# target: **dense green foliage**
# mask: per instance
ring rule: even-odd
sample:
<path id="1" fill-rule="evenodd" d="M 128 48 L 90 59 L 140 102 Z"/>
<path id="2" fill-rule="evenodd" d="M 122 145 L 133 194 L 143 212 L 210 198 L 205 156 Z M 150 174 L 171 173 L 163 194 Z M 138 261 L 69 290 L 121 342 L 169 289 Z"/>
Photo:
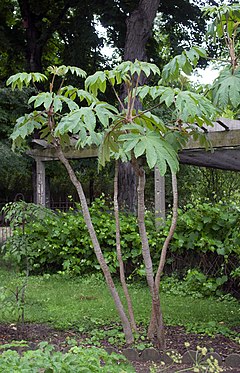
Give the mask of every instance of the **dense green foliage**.
<path id="1" fill-rule="evenodd" d="M 134 372 L 134 370 L 123 356 L 114 353 L 110 355 L 103 349 L 95 348 L 83 348 L 75 346 L 71 348 L 68 352 L 63 353 L 59 351 L 55 351 L 54 347 L 45 342 L 41 342 L 36 350 L 30 350 L 24 351 L 21 355 L 17 352 L 7 348 L 9 346 L 1 346 L 2 349 L 6 348 L 6 350 L 0 356 L 0 368 L 2 372 L 10 373 L 11 372 L 29 372 L 36 373 L 41 371 L 52 373 L 56 372 L 60 373 L 67 372 L 71 373 L 80 372 L 90 373 L 99 371 L 109 373 L 114 372 Z M 21 345 L 17 343 L 13 343 L 13 347 Z M 24 347 L 27 344 L 23 344 Z"/>
<path id="2" fill-rule="evenodd" d="M 107 61 L 100 52 L 104 42 L 118 49 L 118 53 L 123 56 L 126 36 L 126 20 L 130 13 L 137 9 L 139 0 L 124 1 L 114 1 L 96 0 L 77 2 L 73 0 L 49 1 L 40 3 L 35 0 L 14 1 L 2 0 L 0 7 L 0 18 L 2 27 L 0 31 L 0 43 L 2 54 L 0 65 L 0 80 L 4 79 L 11 74 L 23 69 L 44 68 L 51 63 L 68 63 L 81 66 L 90 73 L 102 65 L 106 66 Z M 205 24 L 204 20 L 200 16 L 201 11 L 199 6 L 188 1 L 182 0 L 172 0 L 166 3 L 161 1 L 159 7 L 160 16 L 157 25 L 147 46 L 148 56 L 161 63 L 165 56 L 158 52 L 163 44 L 169 55 L 177 51 L 185 46 L 189 46 L 190 39 L 196 43 L 202 40 Z M 98 35 L 94 26 L 99 22 L 107 29 L 107 37 Z M 189 39 L 189 28 L 192 32 Z"/>
<path id="3" fill-rule="evenodd" d="M 234 203 L 229 204 L 217 203 L 213 204 L 199 201 L 192 205 L 187 205 L 185 209 L 179 210 L 179 223 L 170 246 L 165 273 L 176 272 L 181 276 L 186 276 L 187 283 L 204 295 L 213 294 L 224 285 L 224 288 L 230 290 L 237 289 L 239 281 L 239 271 L 238 262 L 240 255 L 240 215 L 238 206 Z M 31 259 L 32 271 L 36 273 L 51 273 L 59 271 L 81 274 L 92 273 L 99 269 L 81 212 L 77 210 L 54 213 L 46 209 L 37 214 L 29 213 L 25 223 L 24 232 L 19 227 L 4 246 L 5 257 L 9 259 L 18 257 L 18 261 L 24 269 L 26 253 Z M 94 225 L 107 262 L 112 272 L 117 273 L 118 267 L 115 245 L 115 223 L 112 208 L 106 204 L 104 198 L 95 200 L 90 209 Z M 140 237 L 137 229 L 136 216 L 121 213 L 121 241 L 123 258 L 128 276 L 132 277 L 144 275 L 144 267 L 142 262 Z M 170 217 L 160 231 L 156 231 L 154 218 L 151 213 L 147 211 L 146 223 L 153 259 L 154 268 L 157 268 L 159 255 L 170 224 Z M 186 272 L 189 267 L 192 271 Z M 193 272 L 196 267 L 198 271 Z M 21 216 L 19 211 L 17 216 Z"/>
<path id="4" fill-rule="evenodd" d="M 0 142 L 0 157 L 1 161 L 0 168 L 0 202 L 13 201 L 16 197 L 20 197 L 22 199 L 31 198 L 32 192 L 32 177 L 31 173 L 32 169 L 32 163 L 31 159 L 26 156 L 15 153 L 11 150 L 9 142 Z"/>
<path id="5" fill-rule="evenodd" d="M 30 158 L 24 155 L 15 153 L 11 150 L 11 145 L 9 140 L 9 136 L 19 115 L 22 115 L 29 110 L 29 106 L 27 103 L 29 96 L 33 93 L 33 89 L 25 89 L 22 91 L 13 91 L 7 88 L 0 88 L 0 157 L 1 161 L 0 166 L 0 202 L 13 201 L 17 194 L 21 194 L 21 198 L 30 199 L 32 195 L 32 162 Z"/>

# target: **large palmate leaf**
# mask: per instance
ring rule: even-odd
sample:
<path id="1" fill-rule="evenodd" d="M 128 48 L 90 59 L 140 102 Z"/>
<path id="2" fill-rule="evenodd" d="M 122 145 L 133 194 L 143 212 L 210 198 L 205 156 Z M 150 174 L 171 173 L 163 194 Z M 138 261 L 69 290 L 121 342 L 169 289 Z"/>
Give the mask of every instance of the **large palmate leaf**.
<path id="1" fill-rule="evenodd" d="M 176 91 L 174 88 L 162 86 L 161 85 L 159 86 L 155 86 L 151 87 L 147 86 L 139 87 L 137 91 L 137 94 L 141 101 L 142 100 L 148 95 L 154 100 L 159 99 L 159 104 L 163 104 L 164 103 L 167 107 L 168 108 L 174 103 L 175 99 Z"/>
<path id="2" fill-rule="evenodd" d="M 217 110 L 215 106 L 207 98 L 200 94 L 194 92 L 188 91 L 183 91 L 177 88 L 166 87 L 162 86 L 155 86 L 153 87 L 146 86 L 138 88 L 138 95 L 142 100 L 148 95 L 155 100 L 155 104 L 159 98 L 159 105 L 164 104 L 174 110 L 173 120 L 180 120 L 187 123 L 192 123 L 197 122 L 201 127 L 205 123 L 211 125 L 212 121 L 217 114 Z M 146 117 L 145 119 L 147 124 Z"/>
<path id="3" fill-rule="evenodd" d="M 118 110 L 112 105 L 108 104 L 109 103 L 99 101 L 95 106 L 94 109 L 96 115 L 99 121 L 105 128 L 109 126 L 110 122 L 119 114 Z"/>
<path id="4" fill-rule="evenodd" d="M 10 137 L 13 141 L 13 146 L 21 146 L 21 144 L 25 138 L 33 133 L 35 129 L 40 129 L 45 125 L 47 121 L 47 117 L 44 113 L 35 111 L 33 112 L 25 115 L 17 119 L 16 124 L 12 133 Z"/>
<path id="5" fill-rule="evenodd" d="M 35 96 L 33 96 L 31 97 L 28 102 L 29 104 L 34 102 L 34 108 L 36 108 L 42 105 L 43 105 L 46 110 L 51 106 L 53 99 L 53 93 L 47 92 L 42 92 Z"/>
<path id="6" fill-rule="evenodd" d="M 162 76 L 161 83 L 165 83 L 177 80 L 181 73 L 183 72 L 188 75 L 190 75 L 193 70 L 196 66 L 198 62 L 200 57 L 206 57 L 206 52 L 203 48 L 194 46 L 193 48 L 188 51 L 183 51 L 181 55 L 178 55 L 173 58 L 169 63 L 165 65 L 162 72 Z"/>
<path id="7" fill-rule="evenodd" d="M 56 95 L 55 93 L 49 92 L 42 92 L 37 95 L 33 96 L 29 99 L 28 103 L 34 103 L 34 108 L 40 107 L 42 104 L 45 109 L 45 110 L 49 110 L 51 106 L 54 111 L 54 113 L 63 111 L 62 110 L 62 104 L 63 102 L 67 105 L 69 110 L 75 110 L 79 108 L 78 106 L 73 100 L 61 95 Z"/>
<path id="8" fill-rule="evenodd" d="M 90 105 L 90 104 L 98 101 L 98 99 L 93 95 L 89 93 L 89 92 L 82 89 L 79 89 L 70 85 L 68 86 L 62 87 L 60 91 L 60 94 L 65 96 L 73 100 L 75 100 L 77 96 L 78 97 L 80 101 L 86 100 L 88 105 Z"/>
<path id="9" fill-rule="evenodd" d="M 214 104 L 223 109 L 224 109 L 229 105 L 234 109 L 238 109 L 240 106 L 240 66 L 234 70 L 227 68 L 222 71 L 219 76 L 214 82 L 212 90 Z"/>
<path id="10" fill-rule="evenodd" d="M 106 76 L 106 72 L 102 71 L 99 71 L 94 74 L 90 76 L 87 77 L 85 81 L 85 89 L 87 90 L 95 96 L 97 95 L 98 91 L 103 92 L 105 92 L 106 88 L 106 83 L 107 79 Z"/>
<path id="11" fill-rule="evenodd" d="M 162 175 L 166 174 L 167 164 L 173 173 L 177 173 L 179 165 L 177 154 L 173 148 L 164 137 L 153 131 L 146 130 L 145 134 L 129 133 L 123 134 L 119 136 L 118 141 L 122 143 L 122 147 L 125 153 L 132 151 L 137 159 L 143 155 L 147 156 L 146 157 L 147 163 L 150 168 L 152 168 L 157 165 L 161 174 Z"/>
<path id="12" fill-rule="evenodd" d="M 106 88 L 107 81 L 111 83 L 112 86 L 128 81 L 134 80 L 137 76 L 140 77 L 142 73 L 148 78 L 150 74 L 155 75 L 159 75 L 160 73 L 159 69 L 156 65 L 142 61 L 135 60 L 134 62 L 129 61 L 125 61 L 118 65 L 113 69 L 109 71 L 107 70 L 103 71 L 99 71 L 92 75 L 87 77 L 85 81 L 85 89 L 91 93 L 96 96 L 98 91 L 105 92 Z"/>
<path id="13" fill-rule="evenodd" d="M 129 61 L 125 61 L 115 67 L 115 68 L 110 71 L 106 72 L 108 78 L 112 84 L 112 85 L 119 84 L 128 80 L 131 80 L 131 77 L 141 76 L 141 74 L 143 74 L 147 77 L 151 76 L 150 75 L 150 74 L 155 75 L 159 75 L 160 71 L 158 67 L 154 64 L 142 61 L 135 60 L 134 62 Z"/>
<path id="14" fill-rule="evenodd" d="M 224 4 L 220 6 L 219 5 L 215 6 L 208 6 L 204 8 L 204 15 L 212 18 L 212 22 L 209 25 L 207 34 L 213 37 L 214 42 L 216 41 L 216 37 L 221 38 L 225 35 L 227 35 L 232 39 L 233 34 L 239 32 L 240 12 L 240 4 L 237 3 L 229 5 Z"/>
<path id="15" fill-rule="evenodd" d="M 47 70 L 49 72 L 53 75 L 61 76 L 63 77 L 68 73 L 70 72 L 72 75 L 75 74 L 80 77 L 86 78 L 86 72 L 80 68 L 78 67 L 72 66 L 68 66 L 62 65 L 60 66 L 49 66 Z"/>
<path id="16" fill-rule="evenodd" d="M 46 75 L 39 73 L 31 73 L 21 72 L 23 73 L 18 73 L 14 75 L 10 76 L 11 77 L 7 80 L 6 85 L 10 85 L 13 90 L 16 88 L 20 89 L 21 91 L 23 87 L 28 87 L 30 83 L 41 82 L 43 82 L 48 79 L 47 78 Z"/>
<path id="17" fill-rule="evenodd" d="M 205 97 L 199 94 L 189 91 L 182 91 L 178 89 L 175 89 L 176 93 L 176 97 L 174 102 L 176 110 L 176 117 L 182 121 L 186 123 L 192 123 L 197 122 L 201 127 L 204 123 L 212 125 L 212 121 L 216 116 L 218 112 L 215 106 Z"/>

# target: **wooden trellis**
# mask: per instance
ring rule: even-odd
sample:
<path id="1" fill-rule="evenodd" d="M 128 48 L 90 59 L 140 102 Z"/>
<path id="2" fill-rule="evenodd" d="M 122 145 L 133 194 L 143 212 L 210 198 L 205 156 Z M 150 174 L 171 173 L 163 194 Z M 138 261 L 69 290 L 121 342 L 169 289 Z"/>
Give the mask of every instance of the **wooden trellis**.
<path id="1" fill-rule="evenodd" d="M 181 163 L 185 164 L 236 171 L 240 171 L 240 121 L 224 118 L 220 118 L 211 126 L 203 126 L 200 130 L 205 132 L 207 138 L 211 141 L 212 148 L 207 151 L 203 148 L 198 141 L 194 141 L 191 138 L 184 150 L 180 152 L 179 157 Z M 36 202 L 42 205 L 46 205 L 45 170 L 44 162 L 58 159 L 53 146 L 49 145 L 45 140 L 33 140 L 34 148 L 28 151 L 28 155 L 34 158 L 36 162 L 37 180 L 37 195 Z M 164 177 L 160 176 L 158 169 L 155 169 L 155 207 L 156 215 L 165 218 L 165 184 Z M 65 151 L 66 157 L 70 159 L 97 158 L 97 148 L 91 148 L 79 150 L 74 147 L 76 140 L 72 139 L 72 143 Z"/>

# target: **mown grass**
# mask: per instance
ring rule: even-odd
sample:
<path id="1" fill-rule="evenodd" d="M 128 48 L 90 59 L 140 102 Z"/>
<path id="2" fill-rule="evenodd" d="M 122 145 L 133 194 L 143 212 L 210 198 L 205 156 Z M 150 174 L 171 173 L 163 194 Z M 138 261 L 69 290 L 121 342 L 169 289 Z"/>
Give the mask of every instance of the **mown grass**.
<path id="1" fill-rule="evenodd" d="M 107 324 L 119 321 L 113 302 L 104 281 L 100 275 L 90 275 L 86 277 L 73 278 L 59 275 L 30 276 L 26 293 L 25 322 L 50 323 L 55 327 L 65 329 L 73 327 L 79 329 L 89 329 L 98 323 Z M 239 324 L 240 305 L 236 302 L 220 301 L 216 298 L 195 299 L 190 296 L 180 296 L 163 293 L 161 296 L 162 307 L 165 321 L 167 325 L 181 325 L 193 330 L 209 324 L 217 330 L 219 324 L 220 332 L 222 327 L 231 328 Z M 146 286 L 137 284 L 130 286 L 130 293 L 132 297 L 136 319 L 138 323 L 148 324 L 151 306 L 149 292 Z M 15 273 L 0 268 L 0 285 L 14 292 L 24 278 Z M 0 322 L 16 322 L 16 317 L 6 312 L 2 312 L 4 307 L 0 305 Z"/>

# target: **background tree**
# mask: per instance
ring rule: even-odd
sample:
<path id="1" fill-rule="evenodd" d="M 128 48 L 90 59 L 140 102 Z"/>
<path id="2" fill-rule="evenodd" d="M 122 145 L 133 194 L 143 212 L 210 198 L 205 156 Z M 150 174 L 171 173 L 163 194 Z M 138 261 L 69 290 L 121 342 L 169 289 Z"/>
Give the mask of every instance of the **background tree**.
<path id="1" fill-rule="evenodd" d="M 156 1 L 149 4 L 145 1 L 133 0 L 129 1 L 121 0 L 120 2 L 103 0 L 99 1 L 93 0 L 80 2 L 75 0 L 45 1 L 40 3 L 35 0 L 3 1 L 1 3 L 1 48 L 3 57 L 0 64 L 2 73 L 1 79 L 5 78 L 11 74 L 21 70 L 36 71 L 41 71 L 51 63 L 64 63 L 69 62 L 75 65 L 80 65 L 90 72 L 107 63 L 106 59 L 101 54 L 101 48 L 104 40 L 98 36 L 95 26 L 98 21 L 107 29 L 107 43 L 118 49 L 121 56 L 126 59 L 151 59 L 163 66 L 167 58 L 161 54 L 161 46 L 166 45 L 165 40 L 159 45 L 159 33 L 163 33 L 168 39 L 170 55 L 174 55 L 189 43 L 199 43 L 204 33 L 204 22 L 200 15 L 200 8 L 187 1 L 178 1 L 172 0 L 167 2 Z M 139 40 L 131 46 L 132 31 L 137 25 L 134 20 L 138 18 Z M 154 29 L 152 28 L 154 18 L 157 13 L 160 20 Z M 133 49 L 139 46 L 139 52 Z"/>

